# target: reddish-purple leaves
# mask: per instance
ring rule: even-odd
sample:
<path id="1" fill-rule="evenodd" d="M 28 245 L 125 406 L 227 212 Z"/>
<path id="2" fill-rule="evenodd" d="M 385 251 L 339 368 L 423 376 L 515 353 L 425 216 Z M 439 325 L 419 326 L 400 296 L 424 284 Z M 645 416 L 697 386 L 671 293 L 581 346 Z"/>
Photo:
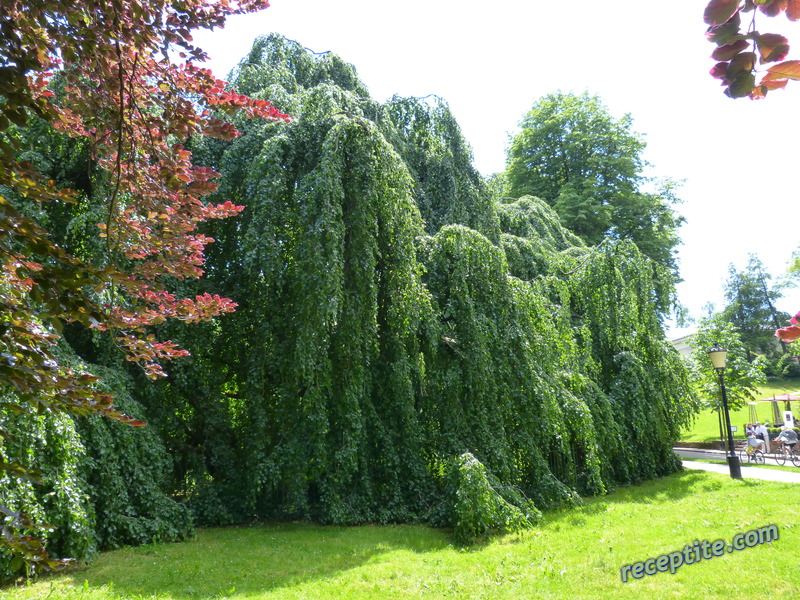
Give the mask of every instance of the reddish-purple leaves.
<path id="1" fill-rule="evenodd" d="M 760 82 L 756 84 L 756 56 L 760 64 L 773 63 L 785 60 L 789 53 L 790 46 L 787 38 L 779 34 L 769 33 L 762 34 L 755 30 L 755 14 L 746 31 L 741 30 L 741 12 L 751 12 L 756 6 L 762 14 L 773 17 L 785 12 L 790 21 L 800 21 L 800 0 L 711 0 L 706 7 L 703 20 L 710 25 L 706 33 L 707 39 L 718 46 L 710 56 L 717 62 L 710 71 L 711 76 L 720 80 L 728 96 L 735 98 L 748 96 L 753 99 L 763 98 L 770 90 L 783 88 L 789 79 L 800 79 L 800 61 L 785 61 L 768 69 Z"/>
<path id="2" fill-rule="evenodd" d="M 764 79 L 771 81 L 782 79 L 800 80 L 800 61 L 796 60 L 790 60 L 773 66 L 768 69 L 768 73 Z"/>
<path id="3" fill-rule="evenodd" d="M 734 56 L 728 64 L 726 75 L 728 79 L 733 79 L 743 72 L 751 72 L 755 66 L 756 56 L 754 52 L 748 52 L 746 53 L 740 53 Z"/>
<path id="4" fill-rule="evenodd" d="M 763 0 L 761 1 L 755 1 L 755 3 L 764 14 L 773 17 L 778 15 L 786 10 L 788 6 L 788 0 Z"/>
<path id="5" fill-rule="evenodd" d="M 788 55 L 789 51 L 788 39 L 781 35 L 768 33 L 764 34 L 754 33 L 754 40 L 760 56 L 761 63 L 774 62 L 782 60 Z"/>
<path id="6" fill-rule="evenodd" d="M 800 20 L 800 0 L 789 0 L 788 5 L 786 11 L 787 16 L 790 21 L 796 21 Z"/>
<path id="7" fill-rule="evenodd" d="M 725 79 L 727 70 L 728 64 L 727 62 L 719 62 L 711 69 L 710 73 L 712 77 L 719 79 Z"/>
<path id="8" fill-rule="evenodd" d="M 709 41 L 718 45 L 728 45 L 739 39 L 744 39 L 740 32 L 741 18 L 740 13 L 738 12 L 727 21 L 720 25 L 713 25 L 708 28 L 706 36 Z"/>
<path id="9" fill-rule="evenodd" d="M 755 87 L 755 75 L 750 71 L 741 71 L 731 80 L 725 91 L 726 95 L 732 98 L 737 98 L 750 96 L 752 94 Z"/>
<path id="10" fill-rule="evenodd" d="M 721 25 L 727 21 L 738 12 L 740 0 L 711 0 L 704 11 L 704 21 L 710 25 Z"/>
<path id="11" fill-rule="evenodd" d="M 741 39 L 732 44 L 720 46 L 712 53 L 711 57 L 716 60 L 721 61 L 728 61 L 745 49 L 749 47 L 749 43 L 746 39 Z"/>

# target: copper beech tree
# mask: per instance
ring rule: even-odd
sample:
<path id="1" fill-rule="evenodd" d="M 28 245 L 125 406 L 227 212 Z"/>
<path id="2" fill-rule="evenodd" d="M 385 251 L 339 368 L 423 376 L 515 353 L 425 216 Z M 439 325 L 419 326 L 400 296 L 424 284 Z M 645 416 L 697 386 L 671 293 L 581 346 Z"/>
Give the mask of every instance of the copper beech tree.
<path id="1" fill-rule="evenodd" d="M 0 6 L 0 400 L 5 411 L 64 411 L 77 415 L 100 414 L 135 426 L 144 424 L 116 411 L 111 398 L 97 389 L 95 376 L 75 370 L 60 362 L 54 348 L 65 322 L 78 322 L 92 329 L 108 331 L 127 358 L 140 364 L 151 378 L 163 374 L 160 362 L 187 354 L 170 341 L 158 341 L 147 329 L 168 319 L 198 322 L 235 309 L 234 302 L 209 293 L 192 298 L 175 297 L 164 285 L 168 279 L 198 278 L 203 274 L 203 247 L 212 240 L 197 232 L 199 222 L 236 215 L 242 208 L 228 202 L 211 206 L 202 197 L 216 189 L 214 170 L 195 166 L 181 142 L 196 134 L 232 140 L 238 131 L 219 117 L 232 110 L 271 120 L 288 120 L 268 102 L 239 95 L 199 65 L 207 55 L 192 44 L 192 29 L 222 27 L 227 17 L 267 8 L 268 0 L 4 0 Z M 104 173 L 103 217 L 97 228 L 105 249 L 99 258 L 79 257 L 49 239 L 47 231 L 26 213 L 24 204 L 76 202 L 77 194 L 42 176 L 33 165 L 20 159 L 19 136 L 34 118 L 42 119 L 61 133 L 87 140 L 92 160 Z M 37 540 L 20 534 L 30 522 L 0 503 L 1 547 L 43 559 L 46 554 Z M 0 438 L 0 470 L 26 476 L 25 470 L 7 456 Z M 7 440 L 14 432 L 0 431 Z"/>
<path id="2" fill-rule="evenodd" d="M 800 0 L 711 0 L 705 8 L 704 19 L 708 25 L 707 38 L 718 46 L 710 56 L 717 61 L 710 74 L 721 81 L 727 95 L 733 98 L 746 97 L 761 99 L 771 90 L 784 88 L 789 80 L 800 80 L 800 60 L 784 60 L 788 55 L 790 48 L 787 37 L 779 34 L 759 32 L 756 28 L 757 15 L 773 17 L 783 14 L 791 21 L 800 21 Z M 757 66 L 759 65 L 771 64 L 756 83 Z"/>

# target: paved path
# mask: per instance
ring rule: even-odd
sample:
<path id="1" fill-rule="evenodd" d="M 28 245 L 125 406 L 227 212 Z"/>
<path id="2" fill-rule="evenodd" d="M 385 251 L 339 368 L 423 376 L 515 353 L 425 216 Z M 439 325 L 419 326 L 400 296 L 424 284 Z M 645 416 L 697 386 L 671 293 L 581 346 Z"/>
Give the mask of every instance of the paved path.
<path id="1" fill-rule="evenodd" d="M 741 466 L 741 471 L 743 479 L 758 479 L 763 480 L 796 483 L 800 483 L 800 469 L 794 471 Z M 727 464 L 719 464 L 694 461 L 681 461 L 685 469 L 696 469 L 715 472 L 727 475 L 731 474 Z"/>

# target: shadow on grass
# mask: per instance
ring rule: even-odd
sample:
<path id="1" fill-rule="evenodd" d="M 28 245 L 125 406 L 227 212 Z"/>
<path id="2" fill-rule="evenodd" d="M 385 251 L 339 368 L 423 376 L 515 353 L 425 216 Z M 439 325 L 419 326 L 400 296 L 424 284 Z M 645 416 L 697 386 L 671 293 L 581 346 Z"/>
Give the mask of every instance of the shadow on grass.
<path id="1" fill-rule="evenodd" d="M 440 550 L 450 545 L 446 532 L 421 526 L 383 526 L 335 527 L 317 526 L 304 523 L 209 529 L 200 530 L 194 539 L 184 543 L 162 544 L 118 550 L 104 554 L 88 568 L 71 574 L 75 584 L 109 588 L 122 597 L 167 597 L 179 600 L 188 599 L 249 597 L 315 580 L 332 578 L 340 573 L 360 566 L 383 554 L 398 551 L 425 553 Z"/>
<path id="2" fill-rule="evenodd" d="M 105 554 L 87 569 L 73 574 L 72 580 L 79 585 L 84 581 L 93 588 L 113 588 L 109 597 L 157 598 L 166 597 L 178 600 L 221 598 L 247 598 L 316 581 L 333 580 L 345 572 L 373 562 L 380 563 L 384 555 L 395 552 L 418 554 L 434 553 L 451 547 L 449 532 L 416 525 L 339 527 L 316 526 L 303 523 L 200 530 L 194 541 L 178 544 L 164 544 L 121 550 Z M 687 497 L 708 492 L 725 493 L 760 486 L 762 482 L 740 480 L 735 482 L 704 471 L 686 470 L 660 479 L 616 490 L 610 495 L 585 499 L 584 505 L 573 509 L 546 511 L 541 530 L 583 527 L 583 517 L 615 508 L 614 515 L 621 515 L 632 510 L 624 505 L 649 505 L 670 507 Z M 466 550 L 478 553 L 493 540 L 489 539 Z"/>

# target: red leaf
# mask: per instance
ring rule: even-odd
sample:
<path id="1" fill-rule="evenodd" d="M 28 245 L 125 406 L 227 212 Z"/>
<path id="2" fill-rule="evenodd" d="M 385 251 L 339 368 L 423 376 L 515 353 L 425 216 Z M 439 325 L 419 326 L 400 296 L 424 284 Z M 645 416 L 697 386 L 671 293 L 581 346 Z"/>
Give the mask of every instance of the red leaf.
<path id="1" fill-rule="evenodd" d="M 759 10 L 765 14 L 772 17 L 776 16 L 782 12 L 785 11 L 788 5 L 788 0 L 772 0 L 771 2 L 764 4 L 763 3 L 759 6 Z"/>
<path id="2" fill-rule="evenodd" d="M 773 80 L 768 80 L 766 81 L 762 79 L 760 86 L 766 90 L 782 89 L 786 87 L 788 81 L 787 79 Z"/>
<path id="3" fill-rule="evenodd" d="M 739 39 L 744 39 L 740 33 L 741 17 L 738 11 L 733 17 L 721 25 L 712 25 L 707 29 L 706 36 L 709 41 L 719 45 L 723 45 L 730 44 Z"/>
<path id="4" fill-rule="evenodd" d="M 787 38 L 781 35 L 767 33 L 769 34 L 755 34 L 754 39 L 760 55 L 761 63 L 774 62 L 785 59 L 789 52 L 789 46 Z"/>
<path id="5" fill-rule="evenodd" d="M 729 20 L 732 16 L 738 12 L 739 8 L 739 0 L 711 0 L 705 9 L 704 14 L 704 22 L 711 25 L 720 25 Z"/>
<path id="6" fill-rule="evenodd" d="M 789 0 L 788 5 L 786 11 L 787 18 L 791 21 L 796 21 L 800 20 L 800 0 Z"/>
<path id="7" fill-rule="evenodd" d="M 719 79 L 725 79 L 728 66 L 728 62 L 719 62 L 711 69 L 710 73 L 712 77 Z"/>
<path id="8" fill-rule="evenodd" d="M 749 42 L 743 39 L 735 42 L 736 43 L 721 46 L 714 50 L 714 51 L 710 57 L 718 61 L 726 61 L 731 60 L 734 56 L 738 54 L 743 50 L 749 47 Z"/>
<path id="9" fill-rule="evenodd" d="M 773 66 L 768 69 L 768 75 L 764 77 L 768 80 L 781 79 L 785 78 L 795 80 L 800 80 L 800 61 L 796 60 L 790 60 Z"/>
<path id="10" fill-rule="evenodd" d="M 746 97 L 751 95 L 755 87 L 755 78 L 752 72 L 748 70 L 744 70 L 737 73 L 735 77 L 730 77 L 730 83 L 725 92 L 729 97 L 734 98 Z"/>

